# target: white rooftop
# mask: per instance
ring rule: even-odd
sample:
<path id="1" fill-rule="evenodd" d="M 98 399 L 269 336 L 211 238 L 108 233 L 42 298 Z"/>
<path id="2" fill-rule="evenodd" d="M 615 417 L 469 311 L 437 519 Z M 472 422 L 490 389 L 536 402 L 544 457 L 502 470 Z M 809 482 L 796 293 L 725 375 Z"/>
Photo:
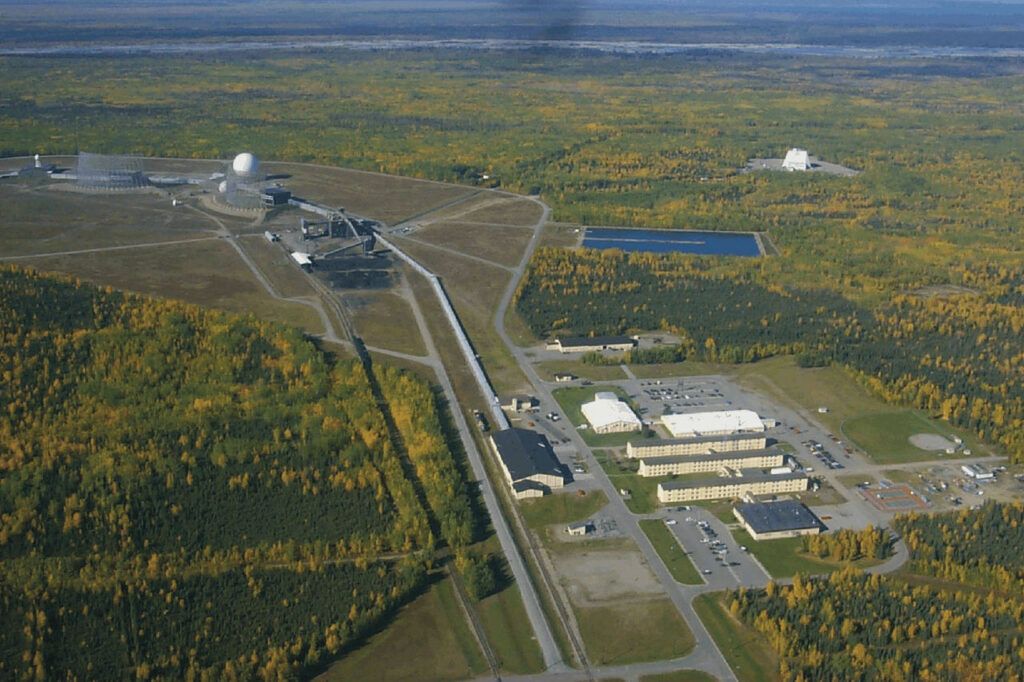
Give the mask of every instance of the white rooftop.
<path id="1" fill-rule="evenodd" d="M 807 151 L 799 148 L 792 148 L 788 150 L 782 165 L 783 169 L 794 171 L 804 171 L 811 168 Z"/>
<path id="2" fill-rule="evenodd" d="M 621 423 L 635 426 L 638 430 L 642 426 L 641 421 L 633 411 L 613 393 L 602 392 L 595 395 L 595 400 L 581 405 L 581 411 L 586 419 L 595 430 L 608 426 Z"/>
<path id="3" fill-rule="evenodd" d="M 725 435 L 743 432 L 752 432 L 759 433 L 765 430 L 764 423 L 756 413 L 750 410 L 729 410 L 721 411 L 664 415 L 661 418 L 662 423 L 675 438 L 698 436 Z"/>

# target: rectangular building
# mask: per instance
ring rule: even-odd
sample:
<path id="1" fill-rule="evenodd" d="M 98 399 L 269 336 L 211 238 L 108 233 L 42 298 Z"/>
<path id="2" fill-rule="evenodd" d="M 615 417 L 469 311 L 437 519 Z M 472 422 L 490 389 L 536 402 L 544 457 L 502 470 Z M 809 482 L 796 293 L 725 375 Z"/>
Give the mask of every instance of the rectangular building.
<path id="1" fill-rule="evenodd" d="M 642 422 L 627 404 L 620 400 L 616 394 L 611 392 L 600 392 L 595 395 L 594 400 L 581 406 L 581 411 L 595 433 L 602 434 L 638 431 L 642 429 Z"/>
<path id="2" fill-rule="evenodd" d="M 752 473 L 743 472 L 739 475 L 705 479 L 697 481 L 662 482 L 658 485 L 657 494 L 659 501 L 664 504 L 706 500 L 739 498 L 747 494 L 755 495 L 779 494 L 806 491 L 809 485 L 809 479 L 801 474 L 794 474 L 773 476 L 757 471 Z"/>
<path id="3" fill-rule="evenodd" d="M 562 353 L 600 352 L 606 350 L 626 351 L 636 346 L 637 342 L 636 338 L 625 336 L 597 336 L 593 337 L 571 337 L 557 338 L 548 344 L 548 350 L 557 350 Z"/>
<path id="4" fill-rule="evenodd" d="M 803 503 L 793 500 L 785 500 L 765 503 L 748 503 L 737 505 L 733 510 L 734 515 L 754 540 L 766 540 L 818 534 L 827 529 L 820 519 Z"/>
<path id="5" fill-rule="evenodd" d="M 627 444 L 626 453 L 628 458 L 647 458 L 718 453 L 764 449 L 767 445 L 767 437 L 763 434 L 744 434 L 740 433 L 709 437 L 701 436 L 655 440 L 632 441 Z"/>
<path id="6" fill-rule="evenodd" d="M 539 401 L 536 397 L 528 395 L 513 395 L 500 398 L 500 405 L 503 409 L 508 410 L 514 413 L 526 412 L 539 405 Z"/>
<path id="7" fill-rule="evenodd" d="M 766 429 L 763 420 L 754 412 L 750 410 L 727 410 L 719 411 L 679 414 L 668 414 L 661 417 L 662 424 L 666 427 L 674 438 L 685 438 L 690 437 L 728 435 L 740 433 L 763 433 Z"/>
<path id="8" fill-rule="evenodd" d="M 784 453 L 770 450 L 756 450 L 720 454 L 716 453 L 705 455 L 687 455 L 672 457 L 645 458 L 640 460 L 638 474 L 643 477 L 650 477 L 699 473 L 715 473 L 725 468 L 734 469 L 762 469 L 782 466 L 785 457 Z"/>
<path id="9" fill-rule="evenodd" d="M 507 482 L 510 486 L 515 497 L 521 498 L 542 496 L 554 489 L 562 488 L 565 484 L 565 472 L 557 458 L 550 443 L 544 435 L 533 431 L 517 428 L 511 428 L 493 433 L 490 437 L 490 442 L 497 455 Z"/>

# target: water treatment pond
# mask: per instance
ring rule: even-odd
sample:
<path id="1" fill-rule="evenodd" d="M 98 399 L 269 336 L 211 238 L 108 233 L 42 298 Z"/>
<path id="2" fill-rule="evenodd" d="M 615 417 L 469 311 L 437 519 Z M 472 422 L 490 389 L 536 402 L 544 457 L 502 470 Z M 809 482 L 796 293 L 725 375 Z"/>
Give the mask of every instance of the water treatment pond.
<path id="1" fill-rule="evenodd" d="M 753 233 L 674 230 L 665 230 L 589 227 L 585 232 L 582 245 L 587 248 L 604 249 L 616 248 L 628 252 L 643 252 L 666 253 L 677 252 L 703 255 L 756 256 L 762 255 L 758 241 Z"/>

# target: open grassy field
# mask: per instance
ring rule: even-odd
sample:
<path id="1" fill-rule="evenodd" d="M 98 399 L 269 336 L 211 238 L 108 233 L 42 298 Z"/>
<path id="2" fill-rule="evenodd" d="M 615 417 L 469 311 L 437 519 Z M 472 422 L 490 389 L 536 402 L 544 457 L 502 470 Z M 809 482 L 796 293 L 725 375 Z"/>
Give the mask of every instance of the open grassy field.
<path id="1" fill-rule="evenodd" d="M 641 528 L 649 539 L 675 580 L 680 583 L 690 585 L 700 585 L 704 582 L 683 548 L 662 520 L 646 519 L 639 522 Z"/>
<path id="2" fill-rule="evenodd" d="M 529 391 L 529 383 L 493 327 L 494 312 L 511 276 L 506 270 L 449 254 L 408 240 L 398 240 L 400 247 L 441 278 L 442 282 L 462 323 L 470 337 L 475 349 L 482 359 L 491 382 L 499 393 L 516 393 Z M 424 297 L 418 297 L 422 306 Z"/>
<path id="3" fill-rule="evenodd" d="M 662 379 L 666 377 L 685 376 L 697 376 L 720 373 L 721 366 L 694 360 L 688 360 L 680 363 L 654 364 L 636 364 L 628 366 L 634 375 L 641 379 Z"/>
<path id="4" fill-rule="evenodd" d="M 640 682 L 715 682 L 716 678 L 709 674 L 698 670 L 680 670 L 671 672 L 651 675 L 645 675 L 640 677 Z"/>
<path id="5" fill-rule="evenodd" d="M 181 207 L 172 208 L 170 200 L 156 193 L 108 194 L 87 194 L 50 189 L 46 186 L 32 187 L 8 182 L 0 182 L 0 204 L 4 205 L 0 219 L 0 257 L 52 253 L 68 251 L 208 237 L 218 225 L 200 214 Z"/>
<path id="6" fill-rule="evenodd" d="M 362 645 L 349 653 L 327 669 L 320 679 L 328 682 L 364 679 L 371 670 L 375 680 L 390 681 L 419 679 L 430 680 L 459 680 L 486 672 L 487 664 L 458 604 L 450 579 L 446 578 L 436 583 L 424 594 L 401 609 L 388 628 L 372 636 Z"/>
<path id="7" fill-rule="evenodd" d="M 971 435 L 931 419 L 919 410 L 909 410 L 887 404 L 871 394 L 840 368 L 833 366 L 821 368 L 799 368 L 792 357 L 776 357 L 748 365 L 725 367 L 726 372 L 734 375 L 740 383 L 810 414 L 841 438 L 851 423 L 861 439 L 851 436 L 872 459 L 881 463 L 930 459 L 935 456 L 912 446 L 905 438 L 916 433 L 931 432 L 960 436 L 975 453 L 988 453 L 989 449 Z M 900 432 L 890 437 L 886 433 L 890 425 L 896 425 Z M 817 408 L 824 406 L 830 410 L 826 413 L 818 413 Z"/>
<path id="8" fill-rule="evenodd" d="M 599 665 L 610 665 L 659 660 L 683 656 L 693 649 L 694 643 L 692 635 L 673 604 L 667 599 L 654 599 L 627 604 L 593 607 L 579 607 L 575 609 L 580 630 L 588 656 L 592 663 Z"/>
<path id="9" fill-rule="evenodd" d="M 841 432 L 861 449 L 869 453 L 874 461 L 884 464 L 931 460 L 943 455 L 945 451 L 925 450 L 917 447 L 910 442 L 910 437 L 919 434 L 936 434 L 951 441 L 957 433 L 945 423 L 926 418 L 919 411 L 907 410 L 902 412 L 892 411 L 866 415 L 846 420 L 841 427 Z M 964 453 L 958 453 L 957 457 L 962 457 Z"/>
<path id="10" fill-rule="evenodd" d="M 165 298 L 172 298 L 237 312 L 248 313 L 300 327 L 314 333 L 323 333 L 319 316 L 313 309 L 302 304 L 276 300 L 270 297 L 235 251 L 228 244 L 215 240 L 135 249 L 128 255 L 114 251 L 32 259 L 21 262 L 41 270 L 66 273 L 94 283 Z"/>
<path id="11" fill-rule="evenodd" d="M 778 672 L 778 659 L 763 636 L 758 632 L 735 619 L 730 614 L 721 593 L 700 594 L 693 602 L 695 610 L 740 682 L 773 682 L 779 679 Z"/>
<path id="12" fill-rule="evenodd" d="M 524 228 L 466 222 L 461 220 L 457 222 L 441 221 L 432 223 L 415 231 L 412 236 L 419 240 L 435 244 L 487 260 L 506 267 L 518 266 L 527 245 L 532 236 L 532 231 Z"/>
<path id="13" fill-rule="evenodd" d="M 461 219 L 472 222 L 533 227 L 542 215 L 542 209 L 536 202 L 525 199 L 510 198 L 506 200 L 478 208 L 464 215 Z"/>
<path id="14" fill-rule="evenodd" d="M 659 508 L 660 504 L 657 499 L 657 484 L 666 478 L 642 477 L 636 473 L 638 465 L 634 460 L 628 460 L 623 457 L 614 457 L 610 451 L 602 451 L 594 455 L 617 490 L 626 490 L 628 495 L 625 500 L 627 507 L 635 513 L 641 514 L 650 513 Z"/>
<path id="15" fill-rule="evenodd" d="M 590 365 L 577 360 L 570 360 L 554 360 L 544 361 L 536 364 L 537 371 L 545 380 L 554 381 L 554 373 L 570 373 L 582 378 L 597 381 L 626 379 L 626 376 L 619 365 Z"/>
<path id="16" fill-rule="evenodd" d="M 397 294 L 386 292 L 368 292 L 346 293 L 344 297 L 357 333 L 367 345 L 415 355 L 426 355 L 426 349 L 408 302 Z"/>
<path id="17" fill-rule="evenodd" d="M 502 670 L 510 673 L 525 674 L 542 672 L 544 667 L 542 654 L 532 634 L 532 627 L 529 622 L 518 587 L 513 582 L 501 591 L 484 599 L 475 605 L 489 642 Z"/>
<path id="18" fill-rule="evenodd" d="M 559 523 L 569 523 L 586 519 L 593 515 L 606 505 L 608 500 L 602 491 L 592 491 L 583 495 L 567 493 L 552 494 L 539 498 L 521 500 L 520 505 L 520 510 L 528 526 L 534 529 L 538 529 L 548 525 Z"/>
<path id="19" fill-rule="evenodd" d="M 800 537 L 760 541 L 755 541 L 744 529 L 738 527 L 731 529 L 737 544 L 746 546 L 773 578 L 790 578 L 798 573 L 813 574 L 824 574 L 835 572 L 850 562 L 831 562 L 807 555 L 802 550 L 802 541 Z M 882 562 L 876 560 L 862 559 L 851 563 L 854 567 L 865 568 Z"/>
<path id="20" fill-rule="evenodd" d="M 478 191 L 474 188 L 410 178 L 385 175 L 357 170 L 281 162 L 264 164 L 265 172 L 289 175 L 285 182 L 295 195 L 312 199 L 331 206 L 342 207 L 354 214 L 375 219 L 391 225 L 473 194 Z"/>
<path id="21" fill-rule="evenodd" d="M 316 292 L 308 281 L 307 277 L 279 244 L 271 244 L 261 235 L 239 239 L 238 242 L 280 295 L 287 298 L 316 296 Z"/>

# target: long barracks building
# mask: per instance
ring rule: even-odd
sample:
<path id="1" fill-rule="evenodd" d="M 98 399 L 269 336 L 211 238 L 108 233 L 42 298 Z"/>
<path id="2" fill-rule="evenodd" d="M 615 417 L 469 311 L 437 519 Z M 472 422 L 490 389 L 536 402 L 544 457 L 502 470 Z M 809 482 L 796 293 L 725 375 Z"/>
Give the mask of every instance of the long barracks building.
<path id="1" fill-rule="evenodd" d="M 754 495 L 778 494 L 805 491 L 809 486 L 809 479 L 803 474 L 770 475 L 757 470 L 751 472 L 742 471 L 733 476 L 703 479 L 698 481 L 672 481 L 660 483 L 657 489 L 658 500 L 663 504 L 706 500 L 740 498 L 747 494 Z"/>
<path id="2" fill-rule="evenodd" d="M 785 458 L 784 453 L 771 450 L 755 450 L 721 454 L 715 453 L 704 455 L 688 455 L 669 457 L 644 458 L 640 460 L 638 474 L 643 477 L 651 477 L 700 473 L 715 473 L 725 468 L 734 469 L 763 469 L 782 466 Z"/>
<path id="3" fill-rule="evenodd" d="M 694 455 L 764 449 L 767 445 L 767 437 L 762 433 L 739 433 L 719 436 L 696 436 L 658 440 L 641 440 L 629 442 L 626 449 L 627 458 L 647 458 Z"/>

